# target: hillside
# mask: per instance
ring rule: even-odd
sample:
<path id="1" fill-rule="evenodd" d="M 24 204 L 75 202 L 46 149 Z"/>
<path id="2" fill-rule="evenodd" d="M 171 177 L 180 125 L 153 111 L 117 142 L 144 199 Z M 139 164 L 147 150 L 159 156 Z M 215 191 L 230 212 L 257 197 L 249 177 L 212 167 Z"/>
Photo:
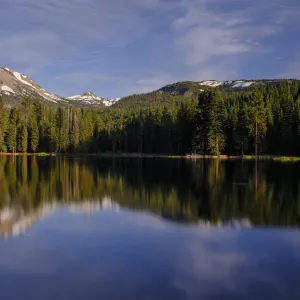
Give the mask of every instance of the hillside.
<path id="1" fill-rule="evenodd" d="M 292 83 L 299 80 L 289 79 L 263 79 L 259 80 L 244 80 L 222 81 L 213 80 L 201 81 L 190 81 L 178 82 L 173 84 L 167 85 L 158 90 L 160 92 L 167 93 L 176 96 L 189 96 L 201 93 L 207 88 L 218 88 L 221 92 L 226 93 L 230 93 L 251 91 L 256 88 L 260 88 L 264 87 L 269 86 L 279 87 L 281 83 Z"/>
<path id="2" fill-rule="evenodd" d="M 26 75 L 20 73 L 16 71 L 6 67 L 0 67 L 0 95 L 8 106 L 12 106 L 19 105 L 25 97 L 32 99 L 39 100 L 48 105 L 70 105 L 80 107 L 101 107 L 110 106 L 118 101 L 120 99 L 113 99 L 111 100 L 99 97 L 90 92 L 84 93 L 80 95 L 73 96 L 65 98 L 57 95 L 48 91 L 44 89 L 32 79 Z"/>
<path id="3" fill-rule="evenodd" d="M 141 109 L 149 107 L 168 106 L 174 106 L 178 105 L 182 102 L 184 102 L 188 99 L 192 98 L 197 99 L 194 97 L 184 97 L 181 95 L 176 96 L 168 93 L 157 92 L 153 92 L 144 94 L 138 94 L 125 97 L 112 106 L 113 109 Z"/>
<path id="4" fill-rule="evenodd" d="M 0 67 L 0 94 L 7 103 L 11 105 L 17 105 L 26 97 L 34 99 L 39 99 L 46 103 L 59 104 L 57 103 L 63 104 L 68 103 L 64 99 L 54 94 L 49 92 L 42 88 L 32 79 L 25 75 L 13 70 L 6 67 Z"/>

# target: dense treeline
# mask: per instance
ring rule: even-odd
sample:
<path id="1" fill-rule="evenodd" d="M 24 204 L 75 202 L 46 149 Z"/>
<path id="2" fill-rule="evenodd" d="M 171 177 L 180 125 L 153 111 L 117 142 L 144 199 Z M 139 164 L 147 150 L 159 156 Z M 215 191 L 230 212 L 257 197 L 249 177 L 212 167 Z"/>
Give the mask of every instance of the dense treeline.
<path id="1" fill-rule="evenodd" d="M 281 81 L 276 85 L 272 84 L 264 85 L 252 91 L 238 92 L 222 92 L 215 88 L 206 90 L 198 94 L 193 93 L 189 96 L 173 96 L 166 93 L 158 92 L 142 95 L 133 95 L 121 101 L 112 107 L 99 109 L 84 109 L 67 106 L 58 107 L 46 106 L 40 102 L 25 98 L 20 107 L 6 108 L 0 98 L 0 152 L 77 152 L 88 153 L 107 152 L 160 153 L 180 155 L 190 153 L 197 153 L 207 155 L 215 155 L 226 154 L 235 155 L 259 153 L 264 154 L 300 155 L 300 82 L 295 80 Z"/>

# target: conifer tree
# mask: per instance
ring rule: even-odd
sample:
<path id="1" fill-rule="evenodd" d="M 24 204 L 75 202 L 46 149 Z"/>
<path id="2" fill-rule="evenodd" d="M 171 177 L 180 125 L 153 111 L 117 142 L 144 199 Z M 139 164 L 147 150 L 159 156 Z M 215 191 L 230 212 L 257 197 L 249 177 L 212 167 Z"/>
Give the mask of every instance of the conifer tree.
<path id="1" fill-rule="evenodd" d="M 194 140 L 194 149 L 202 154 L 216 155 L 220 155 L 225 145 L 225 137 L 223 129 L 223 124 L 225 116 L 225 111 L 224 102 L 222 97 L 218 89 L 209 89 L 201 94 L 199 97 L 199 113 L 195 139 Z"/>
<path id="2" fill-rule="evenodd" d="M 7 111 L 4 106 L 4 103 L 0 95 L 0 152 L 6 152 L 7 150 L 6 144 L 5 141 L 5 137 L 7 129 L 8 122 L 7 117 Z"/>
<path id="3" fill-rule="evenodd" d="M 10 112 L 8 124 L 6 137 L 6 141 L 7 147 L 9 151 L 15 153 L 17 150 L 17 142 L 18 122 L 18 112 L 16 108 L 12 108 Z"/>
<path id="4" fill-rule="evenodd" d="M 23 153 L 27 153 L 28 143 L 28 130 L 26 125 L 22 124 L 18 129 L 18 141 L 17 148 L 19 152 Z"/>
<path id="5" fill-rule="evenodd" d="M 39 142 L 39 130 L 37 122 L 38 121 L 34 118 L 32 118 L 30 126 L 30 149 L 32 152 L 36 152 Z"/>
<path id="6" fill-rule="evenodd" d="M 267 120 L 265 104 L 263 100 L 263 96 L 260 90 L 255 90 L 252 95 L 250 101 L 248 108 L 247 125 L 248 128 L 250 132 L 250 135 L 253 136 L 254 140 L 255 151 L 255 155 L 257 158 L 258 152 L 258 148 L 260 141 L 261 138 L 265 136 L 267 128 L 266 124 Z"/>

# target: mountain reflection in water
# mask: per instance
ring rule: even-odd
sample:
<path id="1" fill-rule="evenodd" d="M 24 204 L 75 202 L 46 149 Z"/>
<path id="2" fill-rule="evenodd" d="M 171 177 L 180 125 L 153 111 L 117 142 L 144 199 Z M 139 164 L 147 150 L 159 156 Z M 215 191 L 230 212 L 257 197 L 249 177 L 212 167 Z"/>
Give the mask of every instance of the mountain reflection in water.
<path id="1" fill-rule="evenodd" d="M 300 176 L 297 163 L 259 162 L 256 169 L 254 162 L 206 160 L 193 161 L 181 159 L 113 159 L 93 157 L 64 157 L 0 156 L 0 299 L 61 300 L 65 299 L 156 300 L 247 299 L 299 299 L 300 291 L 298 280 L 300 265 L 299 221 L 300 209 Z"/>
<path id="2" fill-rule="evenodd" d="M 0 236 L 17 235 L 25 231 L 37 220 L 59 207 L 66 206 L 70 212 L 90 212 L 108 207 L 126 207 L 132 209 L 147 210 L 169 220 L 180 222 L 189 222 L 206 227 L 228 227 L 275 226 L 298 226 L 300 218 L 300 198 L 298 194 L 300 176 L 297 170 L 299 165 L 270 162 L 261 162 L 257 179 L 253 162 L 206 160 L 197 161 L 164 159 L 139 159 L 83 157 L 51 157 L 1 156 L 0 161 Z"/>
<path id="3" fill-rule="evenodd" d="M 35 222 L 49 214 L 52 213 L 57 209 L 61 208 L 61 203 L 53 202 L 51 203 L 43 203 L 38 207 L 30 211 L 25 211 L 20 207 L 16 207 L 10 206 L 5 207 L 0 210 L 0 237 L 2 236 L 6 238 L 10 236 L 17 236 L 21 234 L 26 232 Z M 115 203 L 108 198 L 105 198 L 101 201 L 85 201 L 78 203 L 74 202 L 67 205 L 67 210 L 71 213 L 84 213 L 90 215 L 93 213 L 98 212 L 102 210 L 110 209 L 119 210 L 119 205 Z"/>

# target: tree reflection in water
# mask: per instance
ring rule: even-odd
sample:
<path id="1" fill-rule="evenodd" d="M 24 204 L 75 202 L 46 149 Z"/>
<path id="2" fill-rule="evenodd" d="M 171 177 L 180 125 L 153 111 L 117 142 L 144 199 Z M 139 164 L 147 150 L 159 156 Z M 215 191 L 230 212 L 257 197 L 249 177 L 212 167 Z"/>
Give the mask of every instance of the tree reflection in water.
<path id="1" fill-rule="evenodd" d="M 82 211 L 89 213 L 95 210 L 124 207 L 147 210 L 174 221 L 198 223 L 202 226 L 248 226 L 252 225 L 275 226 L 298 226 L 300 213 L 299 182 L 298 163 L 259 162 L 258 173 L 254 161 L 237 161 L 166 159 L 158 158 L 146 159 L 130 158 L 66 157 L 0 156 L 0 235 L 18 234 L 30 227 L 33 222 L 53 210 L 66 205 L 71 212 Z"/>

